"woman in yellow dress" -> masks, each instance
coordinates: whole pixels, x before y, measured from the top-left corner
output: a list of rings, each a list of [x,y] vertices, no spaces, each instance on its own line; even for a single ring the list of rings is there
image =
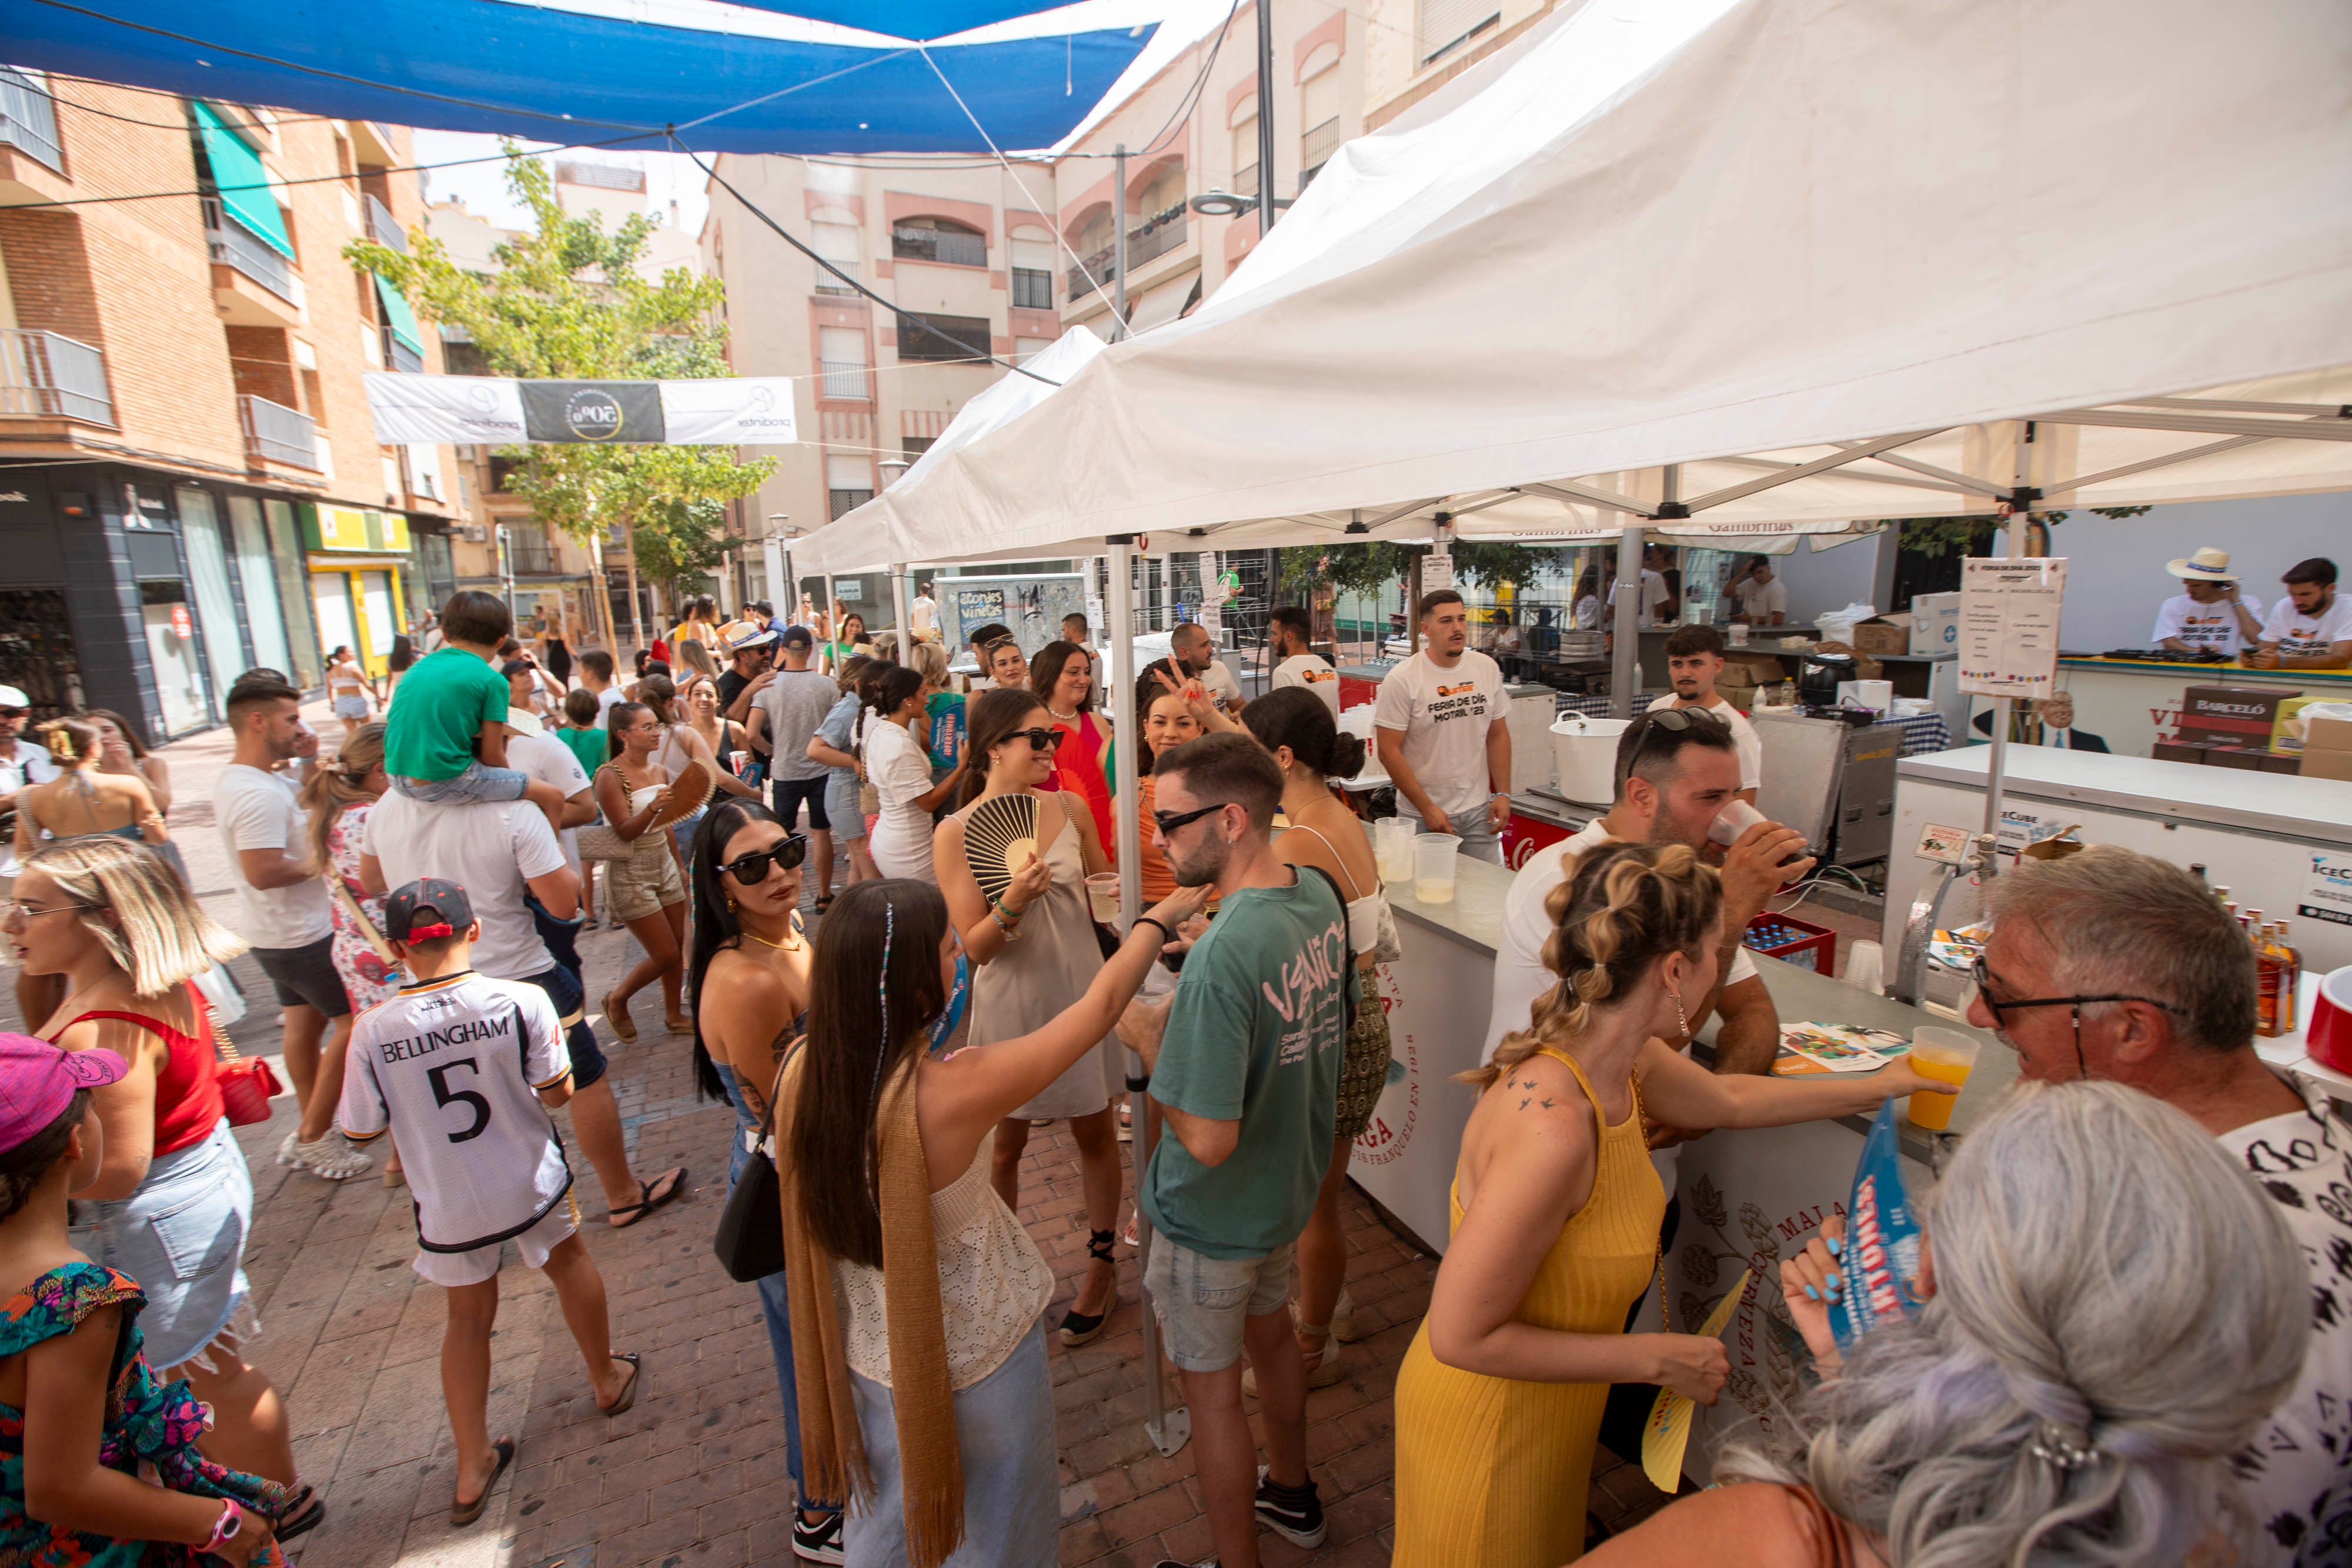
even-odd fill
[[[1660,1036],[1680,1037],[1685,1009],[1713,988],[1721,922],[1718,876],[1685,847],[1610,843],[1591,852],[1548,905],[1555,928],[1545,959],[1562,980],[1536,1003],[1529,1029],[1506,1036],[1490,1066],[1463,1078],[1483,1088],[1463,1135],[1451,1202],[1451,1239],[1426,1317],[1407,1354],[1396,1385],[1396,1542],[1391,1568],[1555,1568],[1581,1555],[1591,1455],[1611,1383],[1656,1383],[1712,1405],[1728,1375],[1721,1342],[1684,1333],[1623,1332],[1627,1316],[1654,1272],[1664,1195],[1649,1158],[1643,1115],[1681,1128],[1766,1126],[1872,1111],[1884,1100],[1922,1089],[1949,1092],[1901,1061],[1872,1074],[1800,1080],[1714,1075],[1666,1047]]]

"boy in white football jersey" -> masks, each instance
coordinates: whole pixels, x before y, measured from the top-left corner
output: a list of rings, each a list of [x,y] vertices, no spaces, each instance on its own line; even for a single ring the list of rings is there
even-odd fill
[[[468,1525],[480,1516],[492,1488],[517,1451],[513,1438],[490,1439],[486,1416],[501,1246],[514,1240],[528,1265],[546,1271],[586,1363],[600,1410],[615,1416],[633,1406],[639,1378],[637,1355],[611,1352],[605,1287],[582,1240],[562,1140],[547,1111],[569,1101],[571,1064],[561,1023],[545,992],[532,984],[495,979],[472,972],[469,947],[478,930],[465,890],[446,880],[425,877],[396,890],[385,901],[384,932],[414,981],[355,1020],[338,1121],[355,1145],[394,1133],[415,1201],[420,1249],[414,1269],[448,1291],[448,1316],[442,1354],[442,1381],[459,1459],[450,1521]]]

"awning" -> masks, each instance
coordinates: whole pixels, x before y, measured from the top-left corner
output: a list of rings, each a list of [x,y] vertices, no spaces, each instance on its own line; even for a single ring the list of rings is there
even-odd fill
[[[1200,286],[1201,275],[1196,271],[1184,277],[1160,284],[1145,294],[1132,308],[1129,325],[1130,332],[1139,334],[1179,317]]]
[[[395,340],[421,357],[424,351],[424,345],[417,324],[409,305],[398,286],[383,274],[373,274],[378,298],[383,307],[390,331]]]
[[[211,105],[198,99],[192,101],[222,206],[229,216],[289,260],[295,253],[268,174],[257,153]]]

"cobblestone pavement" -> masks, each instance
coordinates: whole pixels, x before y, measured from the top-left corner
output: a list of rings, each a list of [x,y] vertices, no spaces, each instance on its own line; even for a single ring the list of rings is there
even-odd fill
[[[494,1350],[491,1430],[520,1438],[520,1455],[479,1522],[460,1531],[447,1525],[455,1459],[437,1381],[443,1294],[414,1275],[415,1236],[407,1196],[370,1175],[338,1186],[274,1165],[274,1151],[295,1121],[290,1093],[270,1124],[240,1130],[257,1198],[246,1266],[263,1329],[250,1354],[289,1401],[303,1478],[321,1487],[331,1516],[292,1555],[306,1568],[720,1568],[792,1563],[779,1398],[755,1291],[729,1280],[711,1254],[732,1113],[695,1097],[687,1038],[662,1034],[651,997],[638,998],[639,1043],[621,1046],[598,1020],[635,1166],[643,1176],[682,1163],[691,1169],[687,1198],[616,1232],[583,1160],[573,1160],[586,1239],[608,1289],[615,1347],[644,1353],[643,1393],[624,1417],[600,1416],[545,1279],[509,1252]],[[1162,1458],[1146,1437],[1138,1289],[1132,1249],[1121,1249],[1121,1305],[1103,1339],[1071,1352],[1049,1337],[1064,1484],[1060,1563],[1147,1568],[1163,1556],[1193,1563],[1213,1550],[1189,1452]],[[1435,1262],[1393,1237],[1352,1186],[1346,1195],[1349,1286],[1366,1340],[1346,1349],[1347,1378],[1308,1396],[1307,1452],[1329,1519],[1329,1540],[1313,1553],[1264,1535],[1266,1568],[1311,1561],[1339,1568],[1385,1564],[1392,1538],[1392,1390],[1397,1369],[1428,1300]],[[1056,1271],[1055,1322],[1085,1270],[1085,1228],[1075,1150],[1059,1128],[1032,1138],[1018,1214]],[[204,797],[229,747],[216,735],[169,747],[179,798],[171,820],[205,905],[234,927],[236,904]],[[1664,1501],[1636,1469],[1602,1456],[1591,1506],[1612,1528],[1641,1519]],[[626,934],[604,929],[583,939],[591,998],[601,997],[636,955]],[[242,1049],[268,1054],[277,1030],[266,984],[248,957],[235,966],[257,1008],[233,1033]],[[320,708],[312,723],[338,734]]]

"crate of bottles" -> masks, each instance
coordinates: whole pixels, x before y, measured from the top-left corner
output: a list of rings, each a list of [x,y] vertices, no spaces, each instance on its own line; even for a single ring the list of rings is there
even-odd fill
[[[1768,913],[1757,915],[1748,926],[1742,939],[1748,949],[1834,978],[1836,932],[1792,915]]]

